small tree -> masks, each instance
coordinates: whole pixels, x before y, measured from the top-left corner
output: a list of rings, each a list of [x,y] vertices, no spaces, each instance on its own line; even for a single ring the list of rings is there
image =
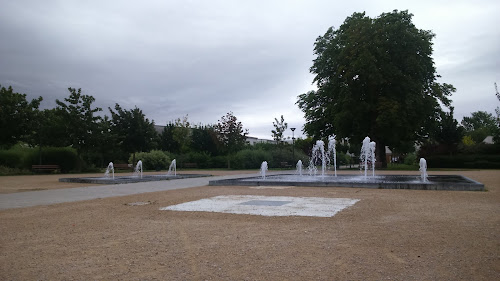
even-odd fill
[[[242,123],[237,121],[237,119],[232,112],[228,112],[227,114],[220,119],[215,127],[215,131],[219,142],[225,154],[231,154],[243,148],[245,144],[246,140],[246,135],[248,134],[248,130],[243,130]],[[230,168],[230,157],[228,157],[228,168]]]
[[[272,132],[273,139],[279,144],[283,141],[283,136],[284,132],[288,127],[288,125],[285,121],[284,123],[284,118],[282,114],[279,122],[277,118],[275,118],[275,122],[273,122],[273,126],[276,128],[270,132]]]

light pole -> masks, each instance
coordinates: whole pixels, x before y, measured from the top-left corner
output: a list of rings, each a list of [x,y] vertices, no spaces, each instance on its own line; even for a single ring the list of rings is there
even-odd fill
[[[294,152],[294,143],[295,139],[294,136],[294,132],[296,128],[290,128],[292,132],[292,149],[293,161],[295,161]]]

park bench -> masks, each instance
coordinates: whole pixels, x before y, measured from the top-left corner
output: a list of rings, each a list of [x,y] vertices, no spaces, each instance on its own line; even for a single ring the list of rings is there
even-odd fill
[[[128,164],[124,163],[126,164],[114,164],[113,166],[115,170],[133,170],[134,168]]]
[[[197,163],[184,163],[183,166],[185,168],[196,168],[198,167]]]
[[[293,166],[291,165],[287,162],[280,162],[281,169],[282,168],[290,168]]]
[[[51,164],[48,164],[44,165],[32,165],[32,171],[35,172],[49,172],[56,171],[60,170],[60,166],[59,165]]]

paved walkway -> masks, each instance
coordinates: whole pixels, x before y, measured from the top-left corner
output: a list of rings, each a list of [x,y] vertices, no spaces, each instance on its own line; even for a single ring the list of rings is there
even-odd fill
[[[214,176],[163,181],[144,182],[138,183],[93,186],[74,188],[46,190],[42,191],[35,191],[6,194],[0,194],[0,210],[6,209],[28,207],[43,205],[48,205],[67,202],[71,202],[96,199],[100,198],[115,197],[143,193],[172,190],[179,189],[202,186],[208,185],[209,181],[216,180],[249,177],[255,176],[258,174],[240,174],[242,175],[220,176]]]

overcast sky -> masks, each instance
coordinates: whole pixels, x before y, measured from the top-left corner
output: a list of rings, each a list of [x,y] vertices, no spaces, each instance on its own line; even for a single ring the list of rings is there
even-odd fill
[[[299,94],[315,89],[309,69],[313,59],[313,45],[317,37],[324,34],[330,26],[337,28],[354,12],[366,12],[371,18],[395,9],[408,11],[414,14],[413,21],[417,28],[431,30],[435,33],[433,57],[442,82],[453,84],[458,89],[452,98],[456,117],[459,121],[472,112],[480,110],[492,112],[500,103],[495,97],[494,82],[500,83],[500,0],[452,1],[427,0],[413,1],[313,1],[234,0],[178,1],[142,1],[0,0],[0,84],[5,87],[12,86],[15,92],[26,93],[30,99],[42,95],[44,108],[54,107],[56,98],[61,100],[69,96],[68,87],[82,88],[83,93],[96,97],[96,105],[106,110],[117,102],[125,109],[139,108],[157,124],[163,125],[188,113],[191,124],[213,124],[230,110],[254,137],[271,138],[273,118],[283,115],[290,127],[298,127],[295,136],[302,135],[300,131],[304,123],[303,114],[295,104]],[[289,129],[284,135],[292,136]]]

